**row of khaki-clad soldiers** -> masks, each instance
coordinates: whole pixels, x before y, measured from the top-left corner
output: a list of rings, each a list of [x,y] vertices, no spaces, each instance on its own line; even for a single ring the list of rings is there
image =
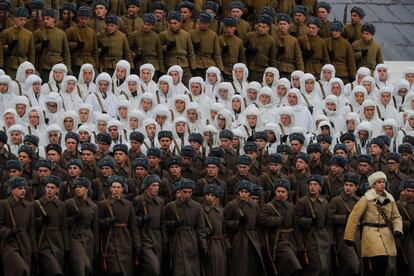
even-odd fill
[[[100,72],[112,73],[118,61],[122,59],[127,60],[137,72],[141,65],[147,63],[153,64],[159,76],[165,73],[167,68],[173,65],[180,65],[184,71],[184,83],[187,84],[191,76],[203,76],[207,68],[215,65],[222,71],[225,79],[231,78],[231,70],[234,63],[245,63],[250,71],[249,80],[259,81],[266,67],[277,67],[282,76],[286,77],[296,70],[300,70],[317,75],[324,64],[331,63],[336,67],[337,75],[346,83],[353,80],[357,68],[364,66],[373,71],[377,63],[384,63],[380,45],[373,40],[375,25],[362,23],[365,13],[360,7],[353,7],[351,11],[351,22],[345,26],[339,21],[329,22],[331,7],[327,2],[315,3],[311,8],[305,5],[296,5],[285,14],[270,6],[262,6],[254,16],[253,21],[245,21],[243,14],[249,6],[239,1],[231,2],[223,7],[227,16],[218,15],[220,4],[209,0],[202,5],[203,10],[196,14],[196,8],[193,3],[186,1],[177,4],[177,10],[173,9],[167,13],[167,4],[162,2],[153,2],[151,11],[140,16],[140,1],[131,1],[126,12],[111,13],[115,3],[99,0],[95,1],[89,6],[67,3],[61,6],[62,18],[59,22],[58,10],[47,8],[44,3],[34,0],[27,5],[30,9],[16,7],[7,1],[0,2],[4,23],[0,38],[2,43],[3,54],[0,60],[0,64],[10,76],[14,77],[18,67],[23,61],[30,61],[39,71],[44,82],[47,80],[50,71],[55,63],[64,63],[70,72],[77,76],[83,63],[90,63]]]
[[[409,257],[412,252],[414,201],[414,179],[410,178],[413,170],[413,136],[407,136],[399,149],[402,154],[392,153],[381,138],[374,138],[370,143],[370,155],[356,155],[344,145],[335,147],[334,152],[323,151],[324,139],[307,147],[308,154],[300,151],[304,141],[303,135],[291,134],[291,145],[280,145],[274,154],[263,153],[263,146],[267,143],[266,133],[258,132],[244,146],[245,155],[238,156],[230,146],[232,136],[230,131],[221,131],[220,136],[220,147],[213,148],[205,159],[190,146],[185,146],[177,157],[156,147],[149,148],[145,157],[136,146],[143,142],[143,135],[135,131],[131,137],[131,149],[122,144],[116,145],[109,151],[111,140],[110,134],[98,134],[97,143],[83,142],[78,152],[79,135],[70,132],[65,136],[66,151],[56,144],[46,146],[47,159],[38,158],[38,139],[32,135],[25,137],[25,145],[20,147],[18,159],[6,149],[6,134],[0,131],[1,161],[3,165],[0,208],[0,235],[2,239],[2,260],[4,275],[93,275],[101,273],[114,275],[362,275],[411,275],[414,265]],[[189,139],[195,147],[202,145],[202,135],[193,134]],[[161,131],[159,137],[162,144],[171,142],[170,134]],[[355,140],[352,133],[346,133],[343,138],[350,147]],[[384,159],[386,164],[382,171],[375,169]]]

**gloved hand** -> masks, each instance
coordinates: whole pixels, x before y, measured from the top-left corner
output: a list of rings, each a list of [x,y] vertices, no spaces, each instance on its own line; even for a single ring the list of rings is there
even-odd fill
[[[311,114],[313,114],[314,107],[313,106],[309,106],[308,109]]]
[[[319,218],[316,217],[312,218],[312,224],[311,222],[312,226],[316,226],[318,223],[318,219]]]
[[[361,55],[362,57],[366,57],[368,53],[368,49],[364,49],[362,50],[361,51]]]
[[[335,55],[334,51],[328,51],[329,57],[331,61],[335,59]]]
[[[310,49],[311,50],[306,50],[302,51],[302,54],[303,58],[309,58],[313,57],[314,53],[314,50]]]
[[[101,49],[100,55],[103,56],[104,56],[108,53],[109,49],[109,47],[107,46],[103,46]]]
[[[167,51],[169,51],[175,48],[176,48],[176,41],[169,41],[166,47],[167,47]]]
[[[403,238],[403,233],[399,231],[395,231],[394,234],[395,241],[396,240],[402,240]]]
[[[144,221],[142,222],[147,222],[151,221],[151,215],[150,214],[146,214],[146,216],[145,214],[142,220]]]
[[[179,227],[183,225],[184,224],[184,220],[182,219],[177,219],[174,224],[175,227]]]
[[[77,44],[76,49],[80,50],[81,48],[82,50],[85,44],[85,42],[83,41],[79,41]]]
[[[239,223],[240,226],[245,226],[243,225],[247,224],[248,220],[248,217],[244,215],[242,216],[240,216]]]
[[[116,220],[117,222],[117,217],[115,216],[111,216],[113,217],[107,218],[109,224],[111,225],[115,224]]]
[[[49,40],[47,39],[43,40],[42,40],[41,44],[42,48],[44,48],[48,46],[49,42]]]
[[[80,212],[76,212],[72,217],[73,222],[75,223],[79,223],[81,221],[82,217],[81,213]]]
[[[223,54],[228,54],[229,50],[229,46],[228,45],[224,45],[226,46],[223,46],[222,51]]]
[[[42,218],[42,224],[44,225],[48,225],[50,221],[50,217],[46,215],[43,215]]]
[[[193,48],[195,52],[199,51],[199,50],[201,46],[200,42],[197,42],[193,44]]]
[[[248,46],[246,49],[245,53],[246,57],[253,57],[257,54],[258,50],[255,48],[251,48],[253,47]]]
[[[9,54],[11,54],[11,53],[17,45],[18,44],[18,40],[17,39],[13,39],[8,45]]]
[[[277,55],[278,57],[284,55],[285,53],[285,47],[284,46],[280,46],[278,49]]]
[[[346,245],[349,246],[354,246],[355,243],[353,242],[355,241],[347,240],[346,239],[344,240]]]

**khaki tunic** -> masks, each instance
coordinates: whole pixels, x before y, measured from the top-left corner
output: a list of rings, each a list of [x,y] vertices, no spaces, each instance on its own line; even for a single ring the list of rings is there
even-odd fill
[[[128,37],[132,32],[141,30],[144,22],[143,21],[140,17],[136,16],[131,18],[126,15],[124,16],[122,16],[121,19],[123,27],[123,31]]]
[[[329,64],[329,57],[326,45],[325,40],[318,36],[305,35],[298,38],[298,40],[302,53],[305,68],[305,72],[310,73],[317,77],[320,73],[324,64]]]
[[[298,38],[302,36],[307,35],[309,31],[309,27],[302,23],[294,23],[293,25],[292,23],[288,31],[290,35],[294,36],[294,37]]]
[[[6,73],[9,74],[10,70],[16,71],[21,63],[28,61],[35,65],[35,52],[33,34],[28,30],[24,28],[16,28],[12,27],[7,29],[0,33],[1,42],[5,50],[5,61]],[[9,45],[13,40],[17,40],[18,42],[15,48],[10,52],[7,45]]]
[[[335,67],[336,71],[336,76],[342,78],[353,78],[356,74],[356,67],[355,58],[350,43],[342,37],[336,38],[338,39],[328,38],[326,41],[326,43],[331,63]]]
[[[244,49],[242,40],[238,37],[234,36],[227,36],[225,34],[219,37],[219,44],[221,48],[222,57],[224,69],[224,74],[231,76],[232,75],[233,65],[236,63],[246,63],[246,58],[244,53]]]
[[[362,35],[361,27],[362,27],[361,23],[356,23],[358,24],[346,24],[344,28],[344,30],[343,37],[348,40],[351,44],[356,41],[360,39],[361,39]]]
[[[405,271],[407,275],[414,275],[414,263],[411,256],[414,256],[414,230],[413,226],[414,210],[414,200],[401,200],[401,199],[396,202],[400,215],[401,213],[403,224],[404,238],[402,242],[403,249],[408,261],[407,270]],[[400,256],[401,259],[404,260],[404,256]]]
[[[134,258],[141,245],[141,241],[134,208],[131,202],[124,198],[118,199],[111,198],[101,201],[98,205],[101,236],[101,251],[106,262],[107,268],[107,272],[110,274],[121,273],[125,276],[132,276],[133,275]],[[115,224],[111,225],[108,220],[112,218],[114,215],[116,218]]]
[[[89,27],[90,27],[94,30],[96,34],[103,33],[106,31],[106,24],[104,18],[91,18],[89,22]]]
[[[58,199],[49,200],[43,197],[37,201],[31,203],[33,207],[35,216],[36,230],[39,254],[39,268],[42,275],[52,275],[63,274],[64,252],[69,250],[67,221],[65,204]],[[49,217],[47,226],[42,221],[45,216]]]
[[[213,31],[219,36],[223,34],[224,32],[224,25],[221,21],[216,18],[210,23],[209,29]]]
[[[267,67],[272,67],[276,66],[275,47],[275,41],[273,37],[269,34],[261,35],[257,32],[252,31],[247,34],[244,43],[246,48],[246,52],[247,66],[252,72],[256,71],[258,76],[263,74],[263,73]],[[248,56],[249,48],[256,52],[256,54]]]
[[[170,67],[174,65],[178,65],[184,68],[196,69],[196,60],[190,34],[180,29],[177,33],[174,33],[169,30],[160,33],[161,44],[163,48],[165,63],[164,63],[166,67]],[[167,49],[167,44],[171,43],[175,43],[175,47]]]
[[[246,21],[242,19],[239,19],[237,29],[235,34],[242,40],[244,40],[246,37],[247,33],[249,33],[252,29],[250,24]]]
[[[326,39],[324,38],[329,38],[331,35],[330,26],[331,22],[328,20],[324,22],[323,22],[321,27],[318,33],[318,34],[320,37]]]
[[[35,30],[33,34],[36,52],[38,53],[39,57],[39,65],[36,69],[47,70],[51,70],[54,65],[58,63],[64,63],[70,72],[71,64],[71,58],[67,38],[65,32],[56,27],[51,28],[47,28]],[[40,43],[45,40],[49,40],[48,46],[44,47]]]
[[[11,276],[30,275],[31,255],[37,252],[37,246],[35,236],[35,226],[33,209],[29,202],[25,201],[26,200],[17,201],[11,196],[8,198],[0,201],[0,235],[1,239],[4,239],[4,246],[2,259],[3,263],[3,269],[4,275]],[[15,223],[15,227],[20,231],[13,236],[8,236],[14,227],[10,214],[10,210],[12,212]]]
[[[162,32],[166,31],[168,28],[168,24],[166,19],[164,18],[161,20],[157,20],[157,21],[154,26],[154,32],[158,33],[159,35]]]
[[[126,2],[121,0],[109,0],[109,6],[108,13],[111,13],[115,15],[120,16],[126,13],[127,9],[126,6]]]
[[[69,47],[71,51],[72,63],[73,66],[81,67],[84,63],[88,63],[92,64],[95,68],[98,66],[99,62],[97,42],[97,37],[95,31],[90,27],[81,27],[76,25],[66,30],[66,34],[68,39]],[[79,42],[84,42],[84,46],[80,49],[77,48]]]
[[[301,50],[297,39],[289,34],[283,34],[279,33],[275,36],[276,44],[276,66],[279,70],[279,71],[284,73],[289,74],[296,70],[304,71],[304,65]]]
[[[382,207],[393,228],[393,230],[402,232],[402,219],[399,213],[395,202],[393,198],[390,194],[386,193],[389,203],[383,206],[378,205],[377,201],[380,196],[372,189],[365,193],[365,194],[354,207],[349,217],[345,232],[344,239],[346,240],[355,241],[355,233],[358,225],[362,219],[363,223],[382,224],[386,224],[383,218],[378,211],[377,206]],[[361,256],[364,257],[387,256],[396,256],[397,254],[393,233],[389,227],[377,227],[363,226],[361,244]]]
[[[107,53],[101,56],[101,60],[103,69],[109,69],[114,70],[119,60],[123,59],[129,62],[132,66],[133,64],[131,54],[126,36],[126,35],[117,29],[114,33],[110,34],[106,32],[98,34],[98,45],[101,45],[101,51],[103,47],[108,47]]]
[[[219,44],[219,39],[217,34],[210,30],[203,31],[196,29],[198,30],[191,30],[190,33],[191,38],[196,57],[196,69],[206,69],[210,67],[215,66],[222,71],[224,70],[223,64],[221,56],[221,50]]]
[[[275,9],[276,13],[284,13],[291,14],[295,5],[295,1],[293,0],[271,0],[270,3],[271,6]]]
[[[190,20],[186,22],[182,22],[181,25],[181,29],[187,32],[191,32],[189,31],[193,30],[197,29],[197,24],[196,20],[192,19],[190,19]]]
[[[376,65],[384,62],[382,52],[381,46],[377,42],[373,40],[369,41],[364,41],[360,39],[352,43],[352,48],[354,52],[355,56],[356,63],[357,69],[363,66],[368,68],[371,70],[371,74],[374,72]]]

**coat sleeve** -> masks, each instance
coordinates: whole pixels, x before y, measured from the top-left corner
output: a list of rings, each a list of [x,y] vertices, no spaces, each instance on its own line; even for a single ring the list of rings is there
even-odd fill
[[[201,250],[205,253],[207,253],[208,249],[207,240],[207,229],[205,224],[204,215],[204,211],[202,207],[200,206],[199,205],[197,217],[197,222],[195,226],[198,240],[198,243]]]
[[[331,221],[334,226],[342,226],[346,225],[346,214],[338,214],[339,208],[338,209],[338,204],[339,202],[337,198],[333,198],[329,204],[331,215]]]
[[[32,253],[36,253],[38,252],[38,248],[36,238],[35,224],[34,209],[32,205],[31,204],[29,208],[30,210],[30,214],[28,228],[28,233],[30,237]]]
[[[219,39],[217,35],[215,35],[214,38],[214,51],[213,56],[216,66],[221,70],[219,71],[224,71],[224,66],[222,61],[221,50],[219,43]]]
[[[64,204],[62,204],[61,209],[62,210],[61,213],[62,217],[61,218],[61,224],[60,229],[62,234],[64,247],[64,250],[69,250],[69,235],[67,219],[67,214],[66,209]]]
[[[191,69],[196,69],[196,57],[194,51],[194,49],[192,43],[191,37],[192,36],[188,35],[187,42],[187,56],[190,70]]]
[[[296,66],[296,70],[304,71],[304,64],[302,56],[302,53],[298,42],[296,39],[295,46],[295,50],[294,48],[295,54]]]
[[[128,202],[129,215],[128,222],[129,228],[132,235],[132,237],[134,248],[140,248],[141,246],[141,241],[140,232],[138,226],[137,221],[132,203]]]
[[[283,217],[278,216],[272,209],[273,208],[267,207],[265,204],[258,213],[257,219],[257,223],[262,226],[266,228],[275,228],[280,227],[283,221]],[[272,204],[270,203],[269,203],[267,204]]]
[[[348,219],[348,221],[345,230],[344,239],[347,240],[354,241],[355,239],[355,234],[356,230],[361,218],[363,215],[367,207],[368,202],[366,197],[364,196],[363,196],[354,207]]]
[[[66,33],[63,33],[62,50],[62,56],[65,64],[68,69],[68,71],[71,71],[71,58],[68,41],[66,35]]]
[[[398,210],[398,208],[395,202],[392,202],[391,215],[390,220],[392,223],[393,227],[393,231],[396,232],[396,231],[403,232],[402,222],[402,218]]]
[[[307,230],[311,229],[312,219],[313,218],[306,217],[306,208],[304,204],[303,200],[299,200],[296,205],[295,208],[295,213],[296,219],[298,226],[302,229]]]
[[[239,228],[239,214],[237,217],[235,214],[234,206],[230,205],[227,205],[224,210],[224,216],[226,228],[232,231],[237,231]]]

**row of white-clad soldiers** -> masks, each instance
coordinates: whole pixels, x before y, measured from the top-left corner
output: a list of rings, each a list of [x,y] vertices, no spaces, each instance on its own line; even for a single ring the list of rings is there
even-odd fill
[[[0,75],[0,108],[2,128],[9,135],[12,152],[17,151],[25,134],[36,134],[40,139],[40,147],[52,143],[50,133],[59,133],[58,138],[71,131],[83,133],[92,141],[95,134],[116,129],[112,144],[128,143],[128,134],[137,129],[147,136],[142,151],[153,145],[157,146],[156,134],[160,130],[172,130],[178,146],[186,144],[190,132],[209,132],[213,138],[206,142],[208,147],[214,146],[219,132],[229,128],[242,143],[255,132],[264,130],[274,132],[275,141],[269,141],[270,153],[289,133],[298,132],[305,134],[308,142],[321,133],[332,135],[334,146],[342,132],[355,132],[364,154],[364,141],[382,134],[388,135],[396,150],[403,136],[414,134],[414,68],[406,68],[400,80],[395,83],[389,81],[391,73],[385,64],[378,64],[372,76],[369,69],[362,67],[358,69],[354,82],[344,85],[340,78],[335,78],[335,67],[329,64],[324,65],[319,77],[299,71],[292,72],[291,79],[280,78],[277,68],[269,67],[264,74],[262,83],[247,81],[248,68],[240,63],[233,66],[233,82],[222,82],[221,74],[217,67],[208,68],[205,78],[192,77],[187,88],[181,81],[183,70],[178,66],[172,66],[165,75],[160,77],[157,83],[153,80],[155,69],[150,63],[140,66],[140,76],[130,73],[130,64],[124,60],[120,60],[112,77],[104,72],[95,77],[95,69],[89,64],[83,64],[78,78],[68,75],[65,64],[56,64],[50,73],[49,82],[43,84],[33,65],[28,62],[21,63],[15,80],[4,74]],[[365,133],[360,137],[361,129]]]

